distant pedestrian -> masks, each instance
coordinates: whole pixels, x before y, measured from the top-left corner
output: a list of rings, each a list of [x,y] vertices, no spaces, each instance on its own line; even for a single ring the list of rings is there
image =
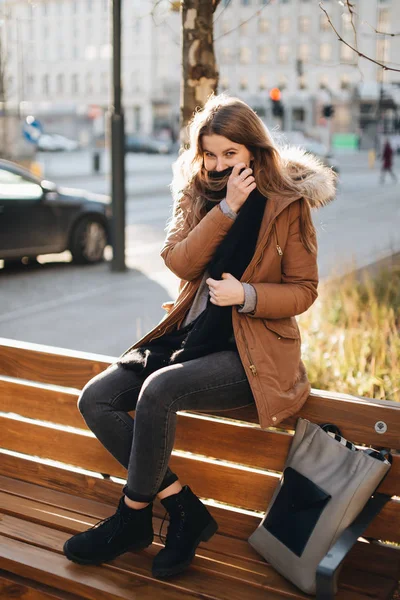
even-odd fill
[[[393,180],[397,183],[397,178],[393,170],[393,150],[390,144],[389,140],[386,140],[381,156],[382,160],[382,166],[381,170],[380,183],[384,183],[384,180],[387,172],[389,172]]]

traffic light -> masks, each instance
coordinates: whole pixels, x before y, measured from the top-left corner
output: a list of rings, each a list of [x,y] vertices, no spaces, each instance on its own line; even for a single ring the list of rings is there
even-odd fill
[[[323,117],[328,118],[332,117],[334,114],[335,110],[333,105],[325,105],[324,107],[323,105],[322,113]]]
[[[279,88],[272,88],[269,93],[270,98],[271,100],[272,108],[272,112],[273,116],[279,117],[283,117],[284,112],[284,108],[281,102],[281,92]]]

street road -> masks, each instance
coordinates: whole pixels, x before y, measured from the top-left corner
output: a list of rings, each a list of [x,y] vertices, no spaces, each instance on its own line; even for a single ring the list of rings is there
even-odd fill
[[[108,263],[91,267],[83,267],[60,261],[69,259],[68,254],[41,258],[43,264],[11,270],[7,269],[0,270],[0,336],[116,356],[163,317],[164,312],[160,307],[161,303],[176,296],[177,280],[165,267],[159,256],[172,203],[168,187],[172,175],[171,164],[175,156],[128,155],[127,164],[127,256],[128,272],[123,274],[111,273]],[[339,155],[342,171],[336,201],[313,214],[318,236],[320,277],[324,278],[351,269],[353,263],[358,269],[388,254],[400,251],[400,187],[388,181],[380,187],[378,170],[368,170],[366,152],[354,155]],[[110,187],[106,161],[102,161],[103,174],[90,175],[91,157],[86,153],[45,155],[45,177],[63,185],[107,193]]]

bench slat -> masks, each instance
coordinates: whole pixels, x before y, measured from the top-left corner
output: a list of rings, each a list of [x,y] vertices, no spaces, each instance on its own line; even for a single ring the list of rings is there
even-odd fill
[[[268,432],[252,426],[233,426],[229,423],[213,420],[213,418],[192,418],[183,414],[178,416],[178,422],[174,449],[200,454],[264,469],[282,470],[292,438],[291,434]],[[88,430],[86,425],[76,406],[77,394],[66,393],[0,379],[0,411],[16,414],[33,419],[47,421],[58,424]]]
[[[220,478],[224,475],[221,496],[226,497],[223,493],[225,486],[229,486],[233,496],[232,503],[238,501],[235,495],[239,494],[243,502],[249,504],[251,508],[256,499],[258,503],[257,510],[264,511],[274,490],[273,478],[260,475],[258,486],[254,484],[254,474],[231,469],[224,472],[225,467],[218,467],[219,471],[211,471],[209,464],[197,462],[195,472],[191,470],[186,472],[188,460],[183,460],[179,466],[179,472],[182,477],[182,481],[187,482],[201,497],[218,499],[221,488]],[[16,468],[20,479],[37,483],[63,491],[67,489],[76,494],[91,498],[100,497],[115,506],[121,493],[121,486],[108,481],[101,480],[55,468],[10,456],[4,455],[0,463],[0,475],[15,476]],[[365,535],[372,538],[400,543],[400,501],[392,500],[385,506],[383,510],[369,527]],[[211,511],[217,520],[230,535],[247,539],[259,522],[258,518],[247,515],[211,507]],[[250,494],[248,501],[245,494],[244,489]]]
[[[64,492],[60,492],[17,480],[0,476],[0,490],[10,495],[29,500],[30,503],[39,502],[45,507],[42,516],[47,514],[48,509],[58,512],[61,508],[70,513],[78,513],[85,518],[86,516],[91,517],[97,521],[112,515],[114,507],[92,500],[76,497]],[[353,548],[346,559],[347,566],[362,571],[368,563],[368,570],[390,579],[396,579],[400,572],[400,551],[376,544],[368,544],[359,542]],[[253,570],[263,574],[265,567],[265,562],[245,540],[235,539],[222,535],[221,531],[205,544],[201,544],[200,549],[215,555],[222,555],[229,558],[229,563],[240,566],[243,559],[247,563],[251,561]],[[159,530],[160,519],[155,519],[155,533]],[[65,517],[60,517],[59,523],[65,528],[66,522]],[[239,519],[243,516],[239,514]]]
[[[93,377],[109,366],[110,362],[105,356],[103,360],[92,360],[89,353],[85,359],[82,353],[75,353],[82,356],[75,356],[72,351],[68,352],[55,348],[48,352],[39,350],[40,345],[30,344],[28,349],[3,345],[0,341],[0,375],[30,380],[45,383],[80,389]]]
[[[246,597],[251,598],[265,598],[266,587],[272,598],[281,598],[281,592],[290,593],[293,598],[306,599],[306,595],[300,592],[265,563],[261,573],[254,572],[250,563],[240,571],[241,581],[237,582],[237,565],[231,564],[231,558],[224,566],[224,557],[211,558],[206,550],[201,549],[195,559],[189,573],[174,578],[171,582],[174,586],[193,589],[198,593],[207,589],[207,597],[216,598],[230,598],[229,592],[220,590],[218,579],[225,576],[225,587],[233,584],[231,579],[235,578],[234,585],[242,587],[242,593],[246,593],[246,584],[250,585]],[[70,532],[51,530],[51,535],[46,534],[46,528],[42,525],[19,519],[7,517],[4,523],[0,523],[0,533],[15,540],[25,536],[24,529],[26,532],[26,538],[28,542],[48,550],[54,551],[61,554],[64,542],[73,534],[85,530],[85,526],[77,520],[81,518],[78,514],[75,522],[71,512]],[[157,542],[143,552],[126,554],[113,561],[112,566],[146,576],[151,572],[151,561],[161,548],[161,544]],[[207,580],[207,587],[203,586]],[[217,576],[217,581],[212,580]],[[263,590],[257,589],[262,586]]]
[[[24,579],[16,577],[12,578],[11,574],[7,574],[7,577],[0,575],[0,597],[4,600],[18,599],[23,600],[80,600],[76,595],[72,597],[69,593],[67,597],[63,592],[55,590],[50,592],[46,588],[49,586],[41,586],[41,589],[36,589],[21,582]]]
[[[245,583],[263,587],[267,598],[277,597],[274,592],[276,588],[282,593],[294,598],[309,598],[279,575],[266,562],[240,560],[231,556],[222,555],[208,550],[209,543],[199,549],[189,573],[173,579],[175,584],[181,586],[189,585],[198,591],[205,570],[211,572],[211,577],[207,578],[207,591],[216,593],[216,597],[223,597],[218,594],[218,588],[214,588],[212,578],[215,573],[228,577],[227,585],[233,585],[229,580],[239,576],[241,581],[239,585]],[[70,533],[54,530],[49,534],[45,527],[8,516],[0,525],[0,534],[9,536],[15,540],[24,535],[29,542],[49,550],[61,552],[64,541],[68,538],[71,533],[76,533],[87,528],[81,521],[86,518],[77,514],[74,519],[74,513],[70,513],[71,517],[69,523]],[[358,592],[367,589],[372,598],[389,598],[389,594],[393,591],[396,581],[373,574],[346,569],[346,573],[341,575],[339,584],[342,589],[342,593],[350,587]],[[150,572],[150,562],[152,558],[159,550],[159,544],[154,544],[144,552],[132,554],[126,554],[111,563],[119,568],[144,574]],[[244,597],[254,598],[258,596],[252,587],[246,589],[247,593]],[[44,509],[41,513],[45,522],[48,514]],[[55,521],[50,517],[49,526]],[[235,585],[239,584],[236,579]]]
[[[156,597],[162,600],[184,600],[195,597],[200,597],[186,591],[182,592],[177,589],[171,590],[162,584],[158,584],[157,580],[137,574],[132,574],[105,567],[85,566],[84,570],[79,566],[73,565],[59,554],[12,539],[0,535],[0,567],[14,573],[79,595],[90,600],[152,600]]]
[[[228,422],[210,417],[192,418],[184,413],[178,416],[175,449],[234,462],[258,468],[282,472],[292,438],[291,433],[268,431],[250,426],[232,426],[232,422]],[[0,379],[0,411],[10,412],[33,419],[48,421],[66,426],[70,426],[88,430],[76,406],[77,394],[19,383],[12,381],[5,381]],[[400,467],[393,465],[393,473],[400,478]]]
[[[365,443],[369,445],[387,446],[399,450],[400,412],[400,403],[376,400],[313,390],[307,402],[298,415],[281,423],[281,428],[293,429],[298,416],[308,419],[313,422],[320,423],[330,422],[335,414],[335,423],[342,429],[343,435],[356,443]],[[104,356],[55,348],[0,338],[0,375],[3,375],[57,385],[81,389],[89,379],[106,368],[113,358]],[[247,408],[224,413],[224,416],[257,423],[257,416],[255,408]],[[375,424],[383,420],[388,426],[387,433],[380,434],[375,431]]]
[[[2,447],[24,454],[28,448],[25,440],[29,440],[29,450],[32,455],[65,463],[96,472],[103,473],[122,478],[126,478],[126,471],[105,449],[96,438],[42,426],[32,423],[6,418],[0,418],[0,428],[2,432]],[[223,502],[252,510],[263,510],[277,484],[277,479],[271,475],[236,468],[218,463],[216,464],[175,455],[171,457],[171,467],[190,485],[195,485],[198,479],[204,496]],[[400,456],[394,456],[394,465],[379,490],[393,495],[399,494],[399,484]]]

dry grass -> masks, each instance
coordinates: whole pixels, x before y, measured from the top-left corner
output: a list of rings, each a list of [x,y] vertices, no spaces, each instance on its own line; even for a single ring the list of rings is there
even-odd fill
[[[380,399],[400,401],[400,266],[395,266],[388,270],[382,270],[373,280],[366,271],[357,280],[354,274],[332,281],[320,287],[320,297],[310,310],[299,318],[302,335],[302,353],[312,387]]]

